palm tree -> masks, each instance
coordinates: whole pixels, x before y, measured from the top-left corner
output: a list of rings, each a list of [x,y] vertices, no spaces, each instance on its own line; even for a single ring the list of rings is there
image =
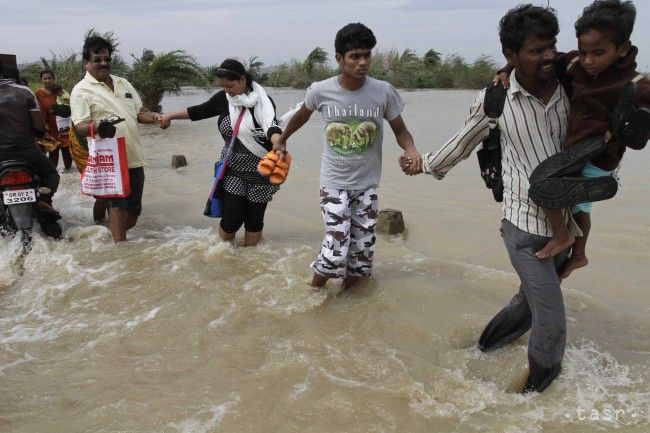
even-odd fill
[[[404,50],[400,56],[400,62],[404,65],[408,65],[413,63],[417,63],[419,59],[418,58],[414,50],[408,48]]]
[[[398,63],[402,72],[411,71],[418,68],[420,61],[415,52],[411,49],[407,48],[402,53],[399,58]]]
[[[321,66],[325,64],[328,60],[328,56],[325,50],[321,47],[317,47],[311,51],[307,57],[304,63],[305,68],[307,73],[311,75],[316,65],[317,66]]]
[[[424,55],[422,59],[426,67],[431,68],[441,63],[441,53],[438,52],[432,49],[429,49]]]
[[[65,90],[70,91],[83,77],[84,73],[82,64],[77,53],[57,53],[51,52],[52,56],[50,60],[43,57],[40,58],[42,69],[51,70],[54,74],[56,80]]]
[[[144,107],[153,111],[161,111],[160,102],[166,92],[179,93],[183,85],[193,85],[199,87],[207,88],[208,82],[203,69],[196,61],[194,57],[181,50],[177,50],[155,54],[151,49],[144,49],[141,57],[131,56],[135,59],[129,76],[129,80],[141,95]]]
[[[253,56],[249,58],[247,64],[247,68],[252,76],[254,81],[258,81],[258,82],[262,81],[263,75],[261,70],[264,62],[260,61],[257,56]]]
[[[40,81],[39,72],[44,69],[48,69],[53,71],[57,82],[65,89],[69,91],[82,79],[85,73],[83,65],[82,53],[71,51],[58,50],[60,51],[50,51],[51,55],[50,59],[41,56],[40,62],[32,63],[21,71],[21,74],[31,82],[36,82]],[[84,34],[84,40],[91,36],[99,36],[107,40],[113,46],[114,50],[112,56],[111,73],[120,76],[125,76],[129,70],[128,66],[120,56],[118,50],[119,42],[113,32],[99,33],[93,27]],[[37,87],[39,85],[31,84]]]

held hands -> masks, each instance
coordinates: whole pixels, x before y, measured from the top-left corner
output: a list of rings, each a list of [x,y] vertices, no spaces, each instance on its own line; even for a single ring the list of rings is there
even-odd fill
[[[272,137],[273,144],[272,149],[278,156],[278,157],[283,158],[287,153],[286,146],[286,142],[278,139],[279,140],[274,140],[275,135],[274,137]]]
[[[421,156],[416,149],[406,151],[397,159],[400,167],[404,173],[410,176],[418,174],[423,172],[422,167],[422,161]]]
[[[171,118],[169,115],[165,114],[159,114],[158,112],[157,122],[160,128],[162,129],[166,129],[170,126],[171,122]]]

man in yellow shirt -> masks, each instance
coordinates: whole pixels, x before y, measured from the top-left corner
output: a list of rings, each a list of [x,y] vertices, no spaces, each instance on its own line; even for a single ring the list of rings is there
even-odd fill
[[[125,138],[131,193],[126,199],[109,199],[109,213],[108,226],[115,242],[126,241],[126,231],[135,225],[142,209],[142,196],[144,181],[144,160],[139,138],[138,123],[158,123],[161,117],[160,113],[151,112],[144,108],[138,93],[126,79],[111,75],[111,64],[113,49],[112,43],[98,36],[92,36],[86,39],[83,49],[83,59],[87,75],[73,88],[71,95],[71,117],[79,134],[85,136],[90,136],[91,124],[100,137],[112,137],[116,135]],[[114,125],[98,121],[115,116],[125,119],[122,123]]]

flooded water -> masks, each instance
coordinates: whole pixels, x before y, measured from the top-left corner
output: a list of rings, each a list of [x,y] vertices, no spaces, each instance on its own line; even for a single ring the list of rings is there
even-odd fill
[[[379,237],[373,278],[357,289],[340,294],[340,284],[332,282],[320,293],[309,289],[309,264],[318,252],[323,232],[317,195],[320,154],[320,119],[316,116],[290,140],[294,157],[289,179],[268,207],[263,245],[248,249],[218,241],[217,222],[201,215],[211,182],[211,167],[223,143],[216,133],[216,120],[175,122],[166,132],[144,125],[141,130],[148,161],[143,216],[126,244],[114,246],[107,228],[92,224],[92,201],[79,193],[78,174],[64,174],[56,203],[65,220],[65,240],[51,241],[38,233],[21,277],[15,258],[20,250],[19,240],[0,239],[0,432],[365,432],[647,432],[650,428],[650,302],[647,291],[650,269],[649,188],[646,183],[650,152],[628,152],[621,172],[622,186],[617,197],[595,206],[589,247],[590,267],[576,272],[564,285],[568,322],[568,343],[562,375],[545,393],[523,395],[512,392],[526,372],[526,337],[497,352],[482,354],[474,345],[483,326],[517,290],[517,283],[498,233],[500,212],[480,180],[474,156],[455,168],[443,182],[428,176],[404,177],[396,163],[399,152],[391,133],[386,133],[380,207],[402,209],[408,229],[404,236]],[[461,126],[476,92],[470,91],[403,92],[407,105],[404,117],[420,151],[436,149]],[[209,95],[198,90],[164,100],[165,111],[205,101]],[[269,89],[282,113],[302,98],[303,91]],[[169,168],[172,154],[185,154],[190,166],[177,170]]]

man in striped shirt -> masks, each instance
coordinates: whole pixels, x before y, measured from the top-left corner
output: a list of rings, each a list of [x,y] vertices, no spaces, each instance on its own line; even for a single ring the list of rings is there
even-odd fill
[[[531,329],[528,351],[529,374],[525,390],[543,391],[559,374],[566,341],[566,327],[564,305],[557,271],[566,260],[567,250],[553,258],[539,259],[534,254],[547,244],[552,234],[550,223],[542,210],[528,197],[529,175],[540,162],[560,151],[565,137],[569,104],[568,97],[555,78],[553,61],[557,53],[555,47],[558,24],[554,9],[533,6],[529,4],[513,8],[500,20],[500,38],[504,55],[515,69],[507,95],[503,113],[498,122],[501,133],[502,173],[504,186],[501,233],[512,263],[521,280],[520,290],[512,299],[487,325],[479,340],[479,348],[484,351],[498,348],[515,340]],[[483,105],[485,90],[479,93],[464,127],[437,152],[424,154],[422,171],[440,179],[455,165],[469,156],[477,145],[488,136],[489,128]],[[572,231],[576,230],[568,211],[564,216]],[[402,160],[406,174],[415,174],[407,169],[408,160]]]

